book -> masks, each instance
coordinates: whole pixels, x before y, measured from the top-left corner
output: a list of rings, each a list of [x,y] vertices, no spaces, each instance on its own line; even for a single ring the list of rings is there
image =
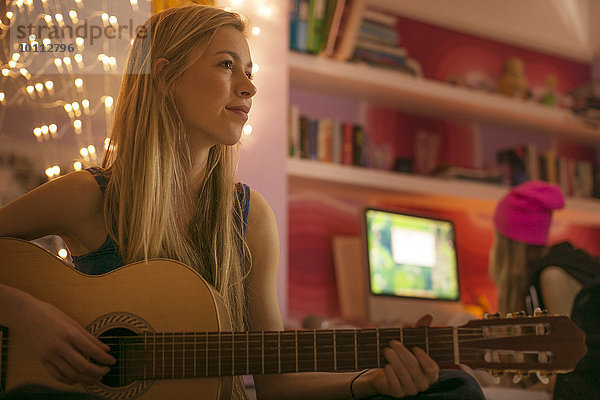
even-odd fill
[[[317,151],[318,145],[318,120],[309,120],[308,127],[308,159],[312,159],[314,160],[318,159],[318,149]]]
[[[394,46],[382,44],[365,38],[359,35],[356,45],[356,49],[363,49],[369,51],[392,55],[398,57],[407,57],[407,52],[405,48],[395,45]]]
[[[332,124],[331,157],[331,161],[338,164],[342,163],[343,138],[343,131],[342,129],[343,125],[339,120],[334,120]]]
[[[324,32],[326,5],[326,0],[309,0],[309,7],[306,46],[306,51],[310,53],[317,53],[321,48],[321,43],[324,37]]]
[[[309,139],[309,122],[308,118],[304,116],[300,116],[299,122],[300,128],[300,157],[305,159],[309,157],[309,146],[310,148]]]
[[[309,9],[309,0],[295,0],[296,11],[294,13],[296,19],[293,25],[295,27],[295,31],[293,35],[295,39],[293,49],[303,52],[306,52],[307,48],[307,33],[308,29]]]
[[[289,156],[292,158],[300,158],[301,151],[300,150],[300,124],[299,109],[298,105],[292,104],[289,109],[288,118],[288,127],[289,133],[288,137],[289,149]]]
[[[329,119],[318,119],[317,154],[317,159],[324,162],[332,162],[332,150],[331,152],[332,144],[332,121]]]
[[[347,16],[344,21],[343,29],[341,32],[341,39],[338,47],[335,52],[334,57],[338,60],[347,61],[353,56],[357,38],[360,28],[364,11],[366,7],[366,0],[347,0]]]
[[[373,9],[367,8],[364,12],[363,16],[364,20],[386,26],[394,28],[396,26],[398,19],[396,16],[389,14],[384,13]]]
[[[343,123],[343,144],[342,163],[348,165],[352,165],[353,163],[354,147],[353,143],[354,139],[354,129],[352,124],[347,123]]]

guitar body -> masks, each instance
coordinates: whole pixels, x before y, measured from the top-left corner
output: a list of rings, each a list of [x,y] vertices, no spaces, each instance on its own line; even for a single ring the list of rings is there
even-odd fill
[[[38,246],[20,239],[2,238],[0,242],[0,283],[20,289],[41,300],[56,306],[97,336],[108,329],[123,328],[142,334],[146,332],[213,331],[231,330],[229,321],[218,293],[197,273],[183,264],[174,261],[161,259],[131,264],[99,276],[89,276],[79,272]],[[5,374],[5,391],[27,383],[41,384],[68,391],[90,391],[108,399],[138,398],[143,400],[160,399],[222,399],[231,398],[231,377],[173,379],[135,382],[123,387],[110,387],[101,384],[90,386],[62,384],[54,380],[48,371],[28,350],[14,330],[8,333],[10,347],[2,346],[2,351],[7,353],[7,359]]]

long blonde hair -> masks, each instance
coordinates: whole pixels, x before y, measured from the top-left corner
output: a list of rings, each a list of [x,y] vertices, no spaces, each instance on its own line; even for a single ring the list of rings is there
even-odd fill
[[[538,245],[534,245],[510,239],[496,231],[489,261],[489,272],[496,285],[498,293],[498,308],[501,313],[524,311],[525,303],[525,299],[528,293],[528,285],[532,277],[532,270],[533,262],[543,257],[546,247]]]
[[[236,14],[212,6],[192,5],[168,9],[152,16],[145,24],[146,35],[140,34],[133,41],[116,103],[109,147],[102,164],[109,178],[104,205],[106,224],[112,238],[118,243],[122,259],[126,263],[160,257],[178,260],[194,268],[220,292],[228,309],[233,330],[248,329],[248,314],[244,279],[248,275],[251,262],[241,225],[241,202],[236,194],[235,177],[238,146],[215,145],[209,151],[204,180],[198,189],[192,189],[189,177],[192,161],[185,128],[175,99],[173,87],[183,72],[201,56],[218,29],[224,26],[231,26],[247,36],[247,26],[243,18]],[[165,58],[169,61],[159,75],[152,75],[152,68],[157,58]]]

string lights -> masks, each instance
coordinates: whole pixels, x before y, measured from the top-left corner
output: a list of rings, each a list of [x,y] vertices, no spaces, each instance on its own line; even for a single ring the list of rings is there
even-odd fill
[[[32,146],[44,146],[43,153],[46,158],[46,175],[50,180],[65,172],[83,168],[80,162],[59,169],[59,160],[50,158],[59,153],[51,149],[60,146],[58,139],[71,134],[77,146],[76,155],[86,161],[94,161],[103,155],[95,153],[98,147],[102,153],[109,148],[110,140],[106,137],[114,110],[114,101],[118,87],[118,80],[104,79],[109,75],[119,76],[119,70],[124,64],[127,48],[134,39],[130,34],[117,38],[108,35],[99,39],[91,38],[92,28],[109,28],[111,33],[120,32],[125,24],[137,28],[150,14],[152,0],[131,0],[110,5],[109,9],[99,6],[101,0],[75,0],[71,2],[54,2],[46,0],[9,0],[5,19],[0,20],[0,33],[10,30],[11,43],[1,51],[8,51],[1,59],[7,60],[6,64],[0,63],[0,103],[2,107],[15,107],[26,105],[31,117],[26,121],[35,141]],[[253,23],[272,16],[272,0],[238,0],[222,1],[216,0],[217,6],[228,6],[230,11],[240,11],[242,15],[252,15]],[[243,128],[244,135],[252,135],[253,128],[249,121]],[[254,37],[260,36],[261,28],[255,24],[250,30]],[[105,130],[98,126],[103,117],[107,121]],[[253,75],[258,72],[259,66],[256,62],[251,70]],[[21,30],[27,34],[22,38],[17,35]],[[7,118],[8,114],[0,114],[0,118]]]

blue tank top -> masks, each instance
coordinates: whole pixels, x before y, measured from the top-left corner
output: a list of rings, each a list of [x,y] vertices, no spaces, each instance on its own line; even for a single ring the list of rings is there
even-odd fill
[[[118,244],[108,235],[104,243],[97,249],[84,255],[78,256],[72,256],[73,263],[76,269],[83,273],[90,275],[101,275],[124,265],[119,252]],[[237,194],[242,205],[242,232],[245,237],[248,220],[250,197],[250,189],[248,185],[239,182],[236,186]],[[98,167],[92,167],[85,170],[92,174],[99,186],[103,197],[108,183],[108,179],[104,174],[102,169]]]

